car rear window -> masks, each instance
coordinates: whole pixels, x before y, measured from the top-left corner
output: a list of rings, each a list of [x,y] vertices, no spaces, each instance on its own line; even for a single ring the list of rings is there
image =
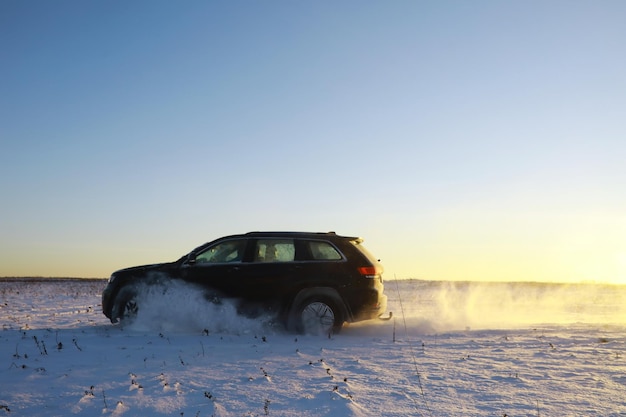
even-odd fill
[[[311,255],[314,260],[341,260],[342,256],[336,248],[329,243],[324,241],[308,241],[307,243],[309,247]]]

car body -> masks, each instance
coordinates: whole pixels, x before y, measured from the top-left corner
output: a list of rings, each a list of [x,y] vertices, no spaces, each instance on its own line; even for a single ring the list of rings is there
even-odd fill
[[[114,323],[130,318],[142,307],[137,305],[138,293],[142,285],[157,285],[172,280],[181,280],[195,285],[203,291],[207,300],[235,299],[240,312],[251,317],[261,312],[274,314],[288,329],[300,332],[338,332],[345,322],[353,322],[380,317],[386,310],[387,298],[383,291],[382,265],[363,247],[361,238],[341,236],[333,232],[321,233],[293,232],[251,232],[245,234],[226,236],[200,246],[174,262],[127,268],[114,272],[102,294],[102,312]]]

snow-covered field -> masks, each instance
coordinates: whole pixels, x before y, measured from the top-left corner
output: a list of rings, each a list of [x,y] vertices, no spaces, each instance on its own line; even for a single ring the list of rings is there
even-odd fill
[[[192,290],[182,287],[172,288],[165,297],[154,297],[131,327],[112,326],[100,311],[100,293],[106,282],[83,280],[2,280],[0,284],[0,416],[162,416],[622,416],[626,416],[626,286],[450,283],[415,281],[387,281],[386,289],[395,318],[386,322],[369,322],[346,326],[340,334],[329,337],[287,335],[267,318],[254,320],[237,317],[228,303],[217,306],[201,302]]]

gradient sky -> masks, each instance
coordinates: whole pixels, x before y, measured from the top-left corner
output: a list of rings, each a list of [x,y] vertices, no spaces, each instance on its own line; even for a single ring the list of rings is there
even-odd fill
[[[121,267],[176,259],[197,245],[224,235],[257,230],[335,231],[364,237],[366,246],[383,261],[386,277],[454,280],[597,281],[626,284],[626,1],[320,1],[1,1],[0,5],[0,276],[52,276],[107,277]]]

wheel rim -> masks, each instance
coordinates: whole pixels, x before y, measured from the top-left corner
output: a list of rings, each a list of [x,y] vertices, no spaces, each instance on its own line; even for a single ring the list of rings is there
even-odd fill
[[[335,316],[334,312],[330,306],[322,302],[314,302],[307,305],[302,312],[301,317],[304,333],[322,334],[326,334],[332,331],[335,323]]]
[[[133,299],[129,299],[124,305],[122,317],[123,315],[123,318],[131,318],[136,316],[138,311],[138,307],[137,302]]]

